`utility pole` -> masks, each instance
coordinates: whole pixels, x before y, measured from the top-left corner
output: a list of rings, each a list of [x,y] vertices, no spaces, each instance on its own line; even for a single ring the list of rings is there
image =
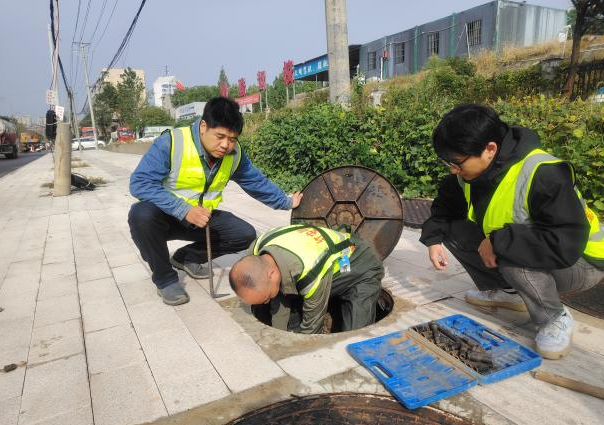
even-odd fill
[[[57,122],[57,134],[55,144],[55,150],[54,185],[53,196],[65,196],[70,194],[71,188],[71,148],[69,123]]]
[[[74,42],[74,44],[78,45],[81,57],[82,57],[84,67],[86,82],[88,101],[91,118],[93,130],[93,134],[95,145],[95,147],[98,151],[98,141],[97,137],[96,124],[94,114],[92,97],[90,89],[88,70],[86,53],[85,48],[89,46],[91,43]]]
[[[330,93],[330,102],[345,105],[350,105],[350,77],[347,29],[346,0],[325,0],[326,30],[327,36],[328,66]]]
[[[60,105],[58,89],[58,44],[59,40],[57,38],[57,48],[55,51],[54,44],[52,38],[52,33],[51,28],[49,23],[47,26],[48,33],[48,37],[50,53],[51,75],[53,77],[51,90],[56,91],[56,100],[58,105]],[[55,109],[54,105],[50,105],[53,110]]]

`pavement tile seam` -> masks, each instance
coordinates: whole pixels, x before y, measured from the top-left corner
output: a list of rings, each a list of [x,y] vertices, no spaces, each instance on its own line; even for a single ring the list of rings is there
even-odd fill
[[[110,267],[110,271],[112,279],[116,282],[117,289],[119,294],[131,327],[133,328],[137,341],[141,349],[145,363],[150,372],[155,388],[159,395],[164,409],[167,411],[167,406],[165,401],[160,390],[157,380],[150,367],[148,359],[143,347],[140,336],[138,333],[127,305],[126,304],[120,289],[118,280],[116,280],[114,269]],[[99,238],[99,234],[98,230],[93,223],[93,228],[98,239]],[[107,329],[100,329],[94,331],[96,332],[101,331]],[[88,370],[90,370],[90,366],[87,364]],[[123,367],[128,367],[132,365],[126,365]]]

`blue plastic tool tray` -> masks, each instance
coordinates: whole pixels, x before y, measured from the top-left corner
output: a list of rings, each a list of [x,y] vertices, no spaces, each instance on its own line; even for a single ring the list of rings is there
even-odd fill
[[[436,321],[439,326],[447,328],[452,333],[470,338],[477,342],[488,352],[492,353],[495,366],[489,373],[483,375],[473,370],[433,344],[412,329],[397,332],[348,345],[348,352],[361,364],[370,370],[373,375],[407,408],[413,409],[462,392],[478,384],[487,384],[501,380],[538,367],[541,363],[541,358],[538,354],[489,328],[462,315],[453,315]]]

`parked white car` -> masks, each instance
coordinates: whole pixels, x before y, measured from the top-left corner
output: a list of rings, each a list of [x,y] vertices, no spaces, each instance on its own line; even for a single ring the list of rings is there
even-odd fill
[[[92,138],[80,138],[80,142],[82,147],[82,149],[95,149],[96,145],[94,139]],[[72,150],[78,150],[79,148],[78,142],[77,138],[73,138],[75,139],[72,139]],[[99,139],[98,142],[98,147],[100,148],[105,147],[106,143],[103,141]]]

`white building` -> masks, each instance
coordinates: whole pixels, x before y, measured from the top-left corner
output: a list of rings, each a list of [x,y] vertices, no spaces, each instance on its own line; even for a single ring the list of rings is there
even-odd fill
[[[176,117],[175,115],[176,120],[186,119],[191,118],[202,115],[204,109],[207,102],[193,102],[188,104],[180,106],[181,107],[176,108]]]
[[[162,107],[163,105],[162,98],[167,95],[173,95],[176,88],[176,80],[174,76],[159,76],[155,81],[153,85],[154,105],[157,107]]]

